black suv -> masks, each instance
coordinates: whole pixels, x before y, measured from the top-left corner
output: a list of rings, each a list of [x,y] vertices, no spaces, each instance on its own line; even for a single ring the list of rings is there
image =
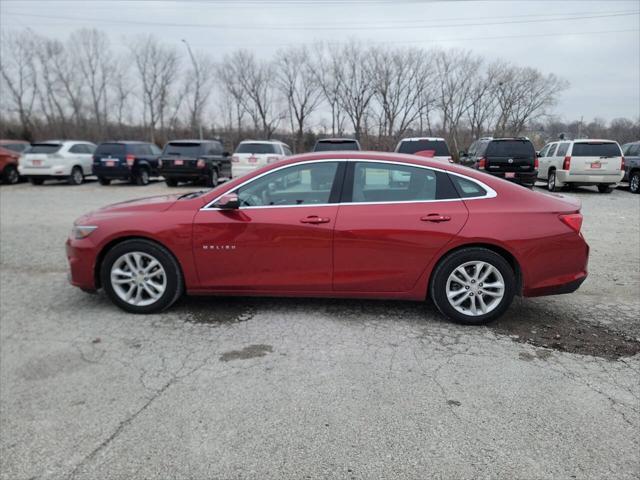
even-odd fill
[[[151,176],[158,176],[158,161],[161,151],[155,144],[143,142],[129,141],[110,141],[99,144],[93,154],[93,174],[97,176],[99,181],[103,185],[109,185],[113,179],[132,181],[139,185],[148,185]]]
[[[165,146],[160,159],[159,171],[164,178],[167,185],[173,187],[182,181],[204,181],[209,188],[217,186],[221,178],[231,179],[231,158],[230,153],[223,151],[222,140],[177,140],[168,142]]]
[[[534,186],[537,178],[538,158],[534,147],[531,141],[525,137],[501,138],[493,138],[489,137],[477,140],[469,147],[468,152],[460,152],[460,163],[466,166],[484,171],[498,177],[506,179],[530,188]]]

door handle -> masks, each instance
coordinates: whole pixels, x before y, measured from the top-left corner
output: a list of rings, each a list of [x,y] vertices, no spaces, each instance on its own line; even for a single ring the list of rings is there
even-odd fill
[[[446,215],[442,215],[435,213],[431,214],[429,214],[420,218],[421,221],[425,221],[437,223],[450,221],[451,217]]]
[[[301,223],[316,224],[328,223],[330,222],[330,218],[315,216],[309,216],[300,220]]]

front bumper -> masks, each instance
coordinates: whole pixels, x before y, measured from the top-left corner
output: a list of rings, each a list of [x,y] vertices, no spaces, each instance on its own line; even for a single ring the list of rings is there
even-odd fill
[[[19,165],[18,170],[21,175],[28,178],[30,177],[49,178],[56,178],[67,177],[71,175],[70,167],[65,165],[58,165],[50,167],[35,167],[25,166]]]
[[[66,242],[66,254],[69,265],[69,273],[68,278],[71,285],[78,287],[84,290],[93,291],[97,289],[96,275],[95,267],[97,258],[95,254],[96,248],[91,241],[87,238],[79,240],[69,237]]]
[[[582,174],[572,173],[571,171],[563,170],[558,170],[556,173],[556,179],[557,183],[565,184],[566,183],[574,183],[583,185],[612,184],[620,183],[624,176],[624,171],[614,172],[606,174]]]

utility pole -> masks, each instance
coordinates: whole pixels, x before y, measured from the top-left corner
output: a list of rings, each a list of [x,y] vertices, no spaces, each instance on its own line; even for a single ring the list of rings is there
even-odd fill
[[[578,132],[577,139],[582,138],[581,135],[583,120],[583,116],[581,116],[581,117],[578,128]]]
[[[185,44],[187,49],[195,71],[197,78],[195,98],[195,102],[199,101],[200,95],[199,88],[200,90],[200,79],[201,81],[198,64],[193,53],[189,44],[186,39],[180,40]],[[203,141],[203,132],[201,120],[200,118],[197,118],[199,133],[199,139]],[[196,105],[193,106],[196,107]]]

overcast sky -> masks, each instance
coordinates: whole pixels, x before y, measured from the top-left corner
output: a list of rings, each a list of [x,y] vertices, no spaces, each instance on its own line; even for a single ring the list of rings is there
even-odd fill
[[[323,1],[301,0],[190,0],[176,1],[0,0],[0,20],[3,32],[13,28],[30,27],[40,34],[63,39],[73,30],[83,27],[94,27],[107,32],[116,49],[126,49],[127,40],[140,33],[152,33],[187,54],[181,39],[186,39],[194,50],[206,51],[217,59],[237,48],[249,49],[260,55],[269,56],[281,47],[323,40],[330,42],[343,42],[353,38],[367,42],[380,44],[452,47],[470,49],[490,60],[503,58],[525,66],[534,66],[546,73],[552,72],[568,80],[571,85],[555,108],[559,118],[568,120],[599,117],[609,120],[616,117],[639,118],[640,112],[640,0],[620,1],[507,1],[327,0]]]

